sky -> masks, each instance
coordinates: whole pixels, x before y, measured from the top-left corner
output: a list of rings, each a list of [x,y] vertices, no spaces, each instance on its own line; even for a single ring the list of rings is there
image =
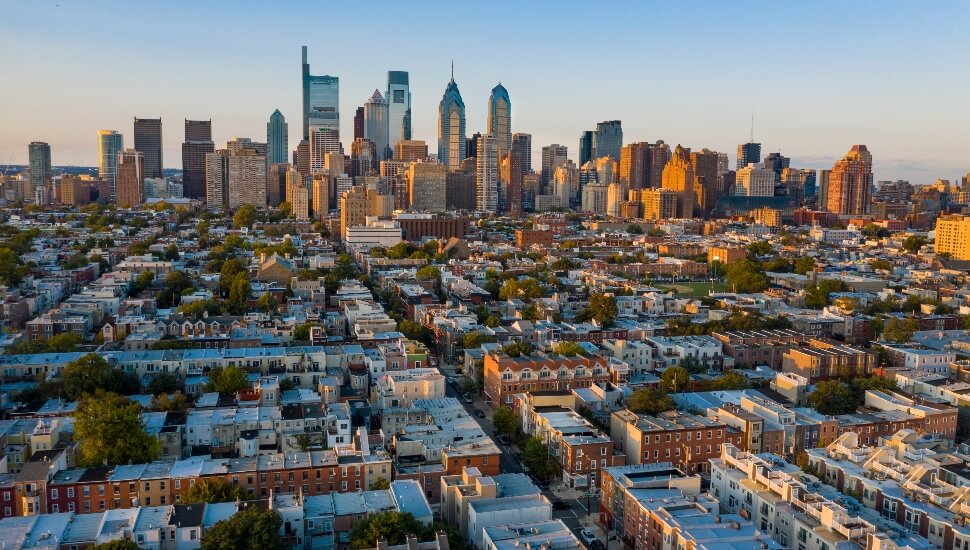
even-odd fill
[[[278,107],[289,122],[289,148],[294,150],[302,134],[300,46],[308,45],[311,72],[340,77],[341,136],[349,153],[354,112],[376,89],[385,90],[388,69],[410,71],[414,139],[424,139],[436,152],[437,110],[454,60],[455,77],[466,105],[468,135],[486,129],[486,105],[491,88],[500,81],[511,96],[513,131],[533,134],[533,166],[537,166],[542,145],[567,144],[570,158],[577,159],[580,134],[602,120],[622,119],[625,142],[656,141],[727,152],[733,168],[737,144],[748,140],[754,115],[754,139],[763,144],[763,154],[779,151],[800,168],[829,168],[856,143],[866,144],[873,155],[875,179],[931,183],[937,178],[960,179],[970,167],[970,62],[965,32],[970,26],[970,2],[834,1],[575,1],[402,2],[329,0],[325,2],[0,0],[0,165],[26,163],[29,141],[50,142],[54,165],[97,165],[97,130],[118,129],[131,147],[133,117],[163,118],[164,167],[180,169],[184,119],[211,119],[217,148],[234,136],[265,142],[266,121]]]

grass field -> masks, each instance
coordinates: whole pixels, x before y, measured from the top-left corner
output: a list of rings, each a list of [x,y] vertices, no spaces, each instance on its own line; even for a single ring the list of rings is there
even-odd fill
[[[707,296],[709,291],[713,289],[716,292],[730,292],[730,287],[724,283],[714,283],[713,288],[710,282],[684,282],[673,284],[662,284],[654,285],[658,288],[665,290],[673,290],[679,294],[684,295],[688,295],[692,297],[700,297]]]

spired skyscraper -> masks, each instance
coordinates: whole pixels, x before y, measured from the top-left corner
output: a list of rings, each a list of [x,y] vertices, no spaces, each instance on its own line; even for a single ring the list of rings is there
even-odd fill
[[[393,152],[400,141],[411,139],[411,94],[409,88],[409,75],[407,71],[393,71],[388,71],[388,81],[385,99],[387,103],[388,115],[387,119],[388,135],[388,146]]]
[[[162,146],[162,119],[140,119],[136,117],[134,121],[134,149],[141,152],[144,157],[144,178],[161,178],[163,169]]]
[[[388,104],[377,89],[364,105],[364,138],[370,140],[375,146],[378,162],[391,158],[392,154],[388,140]]]
[[[215,148],[212,139],[212,129],[211,120],[197,121],[185,119],[185,140],[182,145],[183,185],[183,196],[190,198],[204,199],[206,195],[206,155],[213,152]]]
[[[123,135],[113,130],[98,130],[99,174],[99,179],[108,182],[110,187],[112,196],[115,194],[118,156],[124,149],[123,142]]]
[[[458,168],[462,160],[466,157],[465,116],[465,107],[455,80],[452,65],[452,77],[447,86],[439,106],[438,151],[438,160],[453,170]],[[497,162],[495,169],[497,185]]]
[[[339,130],[339,81],[338,77],[326,75],[316,76],[310,74],[310,69],[307,59],[307,46],[302,46],[302,81],[303,103],[303,139],[309,139],[311,125],[323,126]]]
[[[288,126],[282,113],[277,109],[272,114],[267,124],[267,150],[268,162],[271,164],[286,163],[288,159]]]
[[[492,89],[488,104],[487,132],[496,139],[499,159],[505,158],[511,148],[512,143],[511,120],[511,102],[506,88],[500,83]]]

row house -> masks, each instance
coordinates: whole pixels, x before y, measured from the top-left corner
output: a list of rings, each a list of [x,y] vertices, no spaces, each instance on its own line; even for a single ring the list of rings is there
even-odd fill
[[[594,383],[603,383],[611,381],[611,376],[606,358],[596,355],[567,357],[539,352],[513,357],[501,352],[490,352],[484,356],[484,393],[494,407],[512,404],[514,395],[518,393],[538,391],[566,391],[576,388],[588,387]]]
[[[871,373],[878,365],[878,355],[873,352],[819,339],[812,339],[806,342],[801,342],[786,351],[783,358],[781,370],[795,373],[807,378],[812,382],[839,377],[864,376]]]
[[[708,471],[710,459],[720,455],[723,444],[741,445],[743,434],[740,430],[721,421],[702,416],[674,411],[670,411],[654,416],[640,414],[625,409],[611,413],[610,432],[617,450],[625,454],[627,463],[632,464],[671,462],[681,467],[688,473]]]
[[[722,342],[724,355],[733,358],[735,365],[767,365],[773,369],[781,371],[784,355],[791,347],[801,342],[807,341],[810,337],[802,333],[786,329],[779,330],[764,330],[715,332],[711,335]]]

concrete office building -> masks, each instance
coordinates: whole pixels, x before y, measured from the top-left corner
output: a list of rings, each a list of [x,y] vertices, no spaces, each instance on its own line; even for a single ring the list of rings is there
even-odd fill
[[[206,155],[215,152],[214,142],[212,140],[212,129],[211,120],[191,120],[185,119],[185,136],[182,146],[183,190],[186,197],[203,199],[206,195]]]
[[[163,159],[162,122],[161,118],[155,119],[140,119],[136,117],[134,121],[134,149],[141,152],[144,156],[145,170],[144,177],[158,178],[163,176]]]

